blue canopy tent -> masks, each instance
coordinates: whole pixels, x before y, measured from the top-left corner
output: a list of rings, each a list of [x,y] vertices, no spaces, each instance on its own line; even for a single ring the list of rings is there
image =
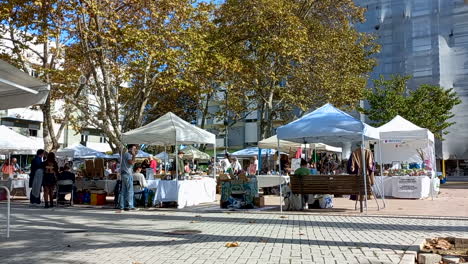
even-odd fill
[[[364,159],[364,142],[370,140],[375,140],[380,138],[379,130],[366,124],[346,113],[336,108],[331,104],[325,104],[325,105],[306,115],[286,125],[282,126],[277,129],[278,145],[278,149],[280,149],[280,140],[284,140],[301,143],[322,143],[334,145],[349,142],[361,142],[363,166],[363,174],[365,190],[365,208],[367,213],[367,186],[366,184],[367,178]]]
[[[148,158],[152,155],[148,153],[144,151],[143,152],[140,148],[140,150],[138,150],[138,152],[136,156],[136,158]],[[118,153],[111,155],[112,159],[113,158],[119,159],[120,158],[120,154]]]
[[[260,149],[257,147],[250,147],[232,153],[229,155],[235,156],[239,158],[249,158],[255,156],[259,156],[274,155],[276,151],[275,149]]]

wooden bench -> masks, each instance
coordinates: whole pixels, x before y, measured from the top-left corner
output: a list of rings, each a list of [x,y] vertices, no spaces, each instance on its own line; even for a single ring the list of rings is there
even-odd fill
[[[360,211],[363,212],[363,197],[365,193],[363,177],[358,175],[310,175],[306,176],[294,175],[290,177],[291,190],[295,194],[323,194],[346,195],[357,195],[360,199]],[[367,185],[367,194],[372,194],[372,190],[368,176]]]

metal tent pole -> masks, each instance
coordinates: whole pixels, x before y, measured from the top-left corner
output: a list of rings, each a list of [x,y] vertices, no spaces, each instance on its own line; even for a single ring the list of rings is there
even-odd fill
[[[386,208],[385,197],[385,193],[384,195],[385,188],[383,172],[383,168],[382,153],[382,142],[379,138],[379,142],[378,144],[379,148],[379,152],[380,170],[380,174],[382,181],[381,185],[382,189],[381,192],[381,196],[383,203],[383,208]]]
[[[213,170],[213,177],[216,182],[216,159],[217,161],[216,154],[216,142],[214,145],[214,155]]]
[[[431,174],[431,178],[430,176],[431,182],[430,186],[431,190],[431,199],[433,202],[434,198],[434,173],[435,175],[434,171],[434,168],[430,168],[432,169]],[[428,138],[426,139],[427,143],[427,151],[431,150],[430,149],[429,139]],[[425,162],[425,160],[423,160],[423,165]],[[432,167],[435,167],[432,165],[431,163]],[[432,160],[432,157],[431,158]]]
[[[280,152],[280,142],[278,138],[277,139],[277,145],[278,157],[277,157],[279,165],[279,171],[280,189],[280,212],[282,215],[283,211],[283,204],[282,187],[282,180],[281,171]]]
[[[362,171],[364,179],[364,186],[365,204],[365,213],[367,214],[368,209],[367,206],[367,171],[365,159],[365,147],[364,142],[365,144],[364,130],[362,133],[361,156],[362,162]],[[360,200],[360,197],[359,198]]]
[[[176,181],[178,181],[178,180],[179,174],[178,176],[179,170],[178,153],[177,144],[177,140],[175,143],[175,149],[176,165]]]

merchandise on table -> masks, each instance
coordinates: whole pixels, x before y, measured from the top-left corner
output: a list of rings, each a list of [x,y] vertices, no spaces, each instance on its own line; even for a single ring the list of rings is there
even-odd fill
[[[383,173],[384,176],[429,176],[429,178],[432,174],[432,172],[428,170],[420,169],[392,169],[388,170],[385,170]]]

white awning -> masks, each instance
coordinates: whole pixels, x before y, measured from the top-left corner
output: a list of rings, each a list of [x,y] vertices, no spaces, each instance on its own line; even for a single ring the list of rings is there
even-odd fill
[[[142,127],[129,131],[123,134],[123,142],[129,144],[165,145],[171,145],[182,144],[186,145],[197,144],[215,144],[216,142],[214,134],[195,126],[187,122],[171,112],[169,112],[156,120]]]
[[[338,152],[342,152],[342,147],[336,147],[320,143],[303,144],[284,140],[280,140],[280,151],[287,152],[288,152],[292,149],[303,148],[309,148],[314,149],[320,151]],[[261,148],[277,149],[278,146],[277,137],[276,135],[273,136],[268,138],[260,141],[258,142],[258,146]]]
[[[43,104],[48,96],[49,90],[49,86],[41,81],[33,77],[2,60],[0,60],[0,110],[15,108],[25,107],[37,104]]]

